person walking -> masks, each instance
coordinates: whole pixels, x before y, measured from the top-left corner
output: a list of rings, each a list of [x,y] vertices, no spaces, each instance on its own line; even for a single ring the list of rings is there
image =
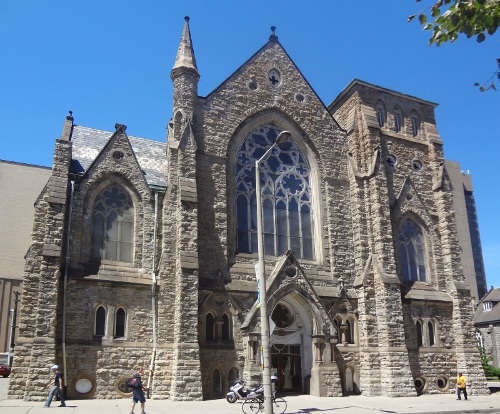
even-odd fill
[[[137,367],[136,372],[133,377],[137,379],[137,387],[132,389],[133,393],[131,410],[130,414],[134,414],[135,404],[140,401],[141,407],[141,414],[146,414],[144,410],[145,410],[145,405],[146,399],[144,394],[145,388],[142,383],[142,379],[143,367]]]
[[[55,372],[55,377],[53,381],[49,382],[46,387],[52,386],[47,399],[43,407],[49,407],[55,394],[57,393],[60,399],[60,403],[59,407],[66,407],[64,395],[63,380],[63,374],[59,370],[58,364],[51,367],[51,372]]]
[[[461,371],[458,373],[457,382],[457,399],[461,401],[461,393],[465,394],[464,395],[464,399],[467,400],[466,382],[466,378]]]

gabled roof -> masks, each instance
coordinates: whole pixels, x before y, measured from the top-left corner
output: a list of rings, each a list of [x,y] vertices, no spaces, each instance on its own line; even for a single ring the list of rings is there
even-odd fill
[[[480,301],[474,315],[474,320],[475,324],[483,324],[487,323],[500,322],[500,288],[492,288]],[[483,304],[491,301],[491,310],[485,310]]]
[[[275,33],[275,26],[271,27],[272,33],[270,36],[268,41],[232,73],[219,85],[211,92],[204,98],[208,99],[212,95],[216,93],[223,88],[226,83],[234,76],[238,73],[242,71],[248,64],[258,56],[266,49],[276,45],[279,47],[290,61],[294,68],[297,72],[303,79],[306,84],[317,99],[323,106],[326,112],[328,112],[326,105],[309,82],[280,42],[279,43],[278,37]],[[333,121],[338,125],[337,121],[332,117]]]
[[[151,186],[167,187],[167,182],[166,171],[167,173],[166,143],[150,140],[143,138],[128,136],[129,140],[139,164],[145,175],[146,182]],[[100,130],[74,125],[72,137],[73,147],[71,173],[82,174],[87,170],[105,146],[113,134],[112,132]]]

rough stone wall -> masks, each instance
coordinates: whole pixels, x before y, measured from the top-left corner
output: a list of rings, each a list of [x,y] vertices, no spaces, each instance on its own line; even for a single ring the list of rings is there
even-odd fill
[[[62,253],[64,249],[66,218],[66,195],[68,188],[67,175],[71,158],[71,143],[65,140],[56,140],[52,173],[45,191],[40,197],[35,209],[35,220],[32,235],[32,244],[27,256],[25,271],[23,275],[24,287],[19,316],[19,332],[16,344],[16,356],[13,365],[8,394],[10,398],[36,399],[45,394],[46,377],[47,369],[61,358],[57,344],[61,334],[60,326],[57,322],[61,306],[60,285]]]

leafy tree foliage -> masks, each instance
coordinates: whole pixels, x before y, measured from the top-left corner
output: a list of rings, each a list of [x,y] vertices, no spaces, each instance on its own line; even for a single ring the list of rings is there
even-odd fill
[[[493,35],[497,30],[500,23],[500,0],[432,0],[436,2],[419,13],[409,16],[408,21],[410,22],[418,16],[418,21],[423,27],[423,29],[431,32],[431,36],[429,42],[430,45],[435,44],[438,46],[447,42],[452,42],[456,40],[460,34],[464,34],[467,38],[471,38],[475,37],[478,43],[485,41],[487,35]],[[497,90],[492,80],[496,77],[500,80],[500,59],[497,59],[497,67],[490,79],[482,84],[476,83],[473,85],[479,87],[480,91],[484,91],[490,89]],[[421,2],[421,0],[416,0],[416,2]]]
[[[484,347],[478,346],[478,347],[480,354],[481,363],[483,367],[485,374],[485,376],[490,378],[494,377],[498,377],[500,380],[500,369],[498,368],[493,367],[492,363],[493,359],[492,355],[488,355]]]

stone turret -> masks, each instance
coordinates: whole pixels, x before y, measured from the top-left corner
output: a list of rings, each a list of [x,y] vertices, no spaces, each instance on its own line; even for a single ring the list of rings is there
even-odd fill
[[[168,126],[168,140],[167,155],[168,165],[167,178],[168,182],[163,214],[166,218],[163,229],[164,250],[162,268],[169,271],[160,275],[164,282],[162,295],[168,299],[169,306],[159,310],[159,320],[164,319],[168,325],[174,320],[175,330],[165,333],[174,344],[172,355],[168,358],[172,359],[172,374],[170,397],[174,400],[202,400],[201,374],[198,338],[198,249],[198,204],[196,170],[196,154],[197,148],[194,129],[199,75],[196,65],[189,27],[189,18],[186,17],[183,31],[174,66],[171,73],[173,84],[173,117]]]

